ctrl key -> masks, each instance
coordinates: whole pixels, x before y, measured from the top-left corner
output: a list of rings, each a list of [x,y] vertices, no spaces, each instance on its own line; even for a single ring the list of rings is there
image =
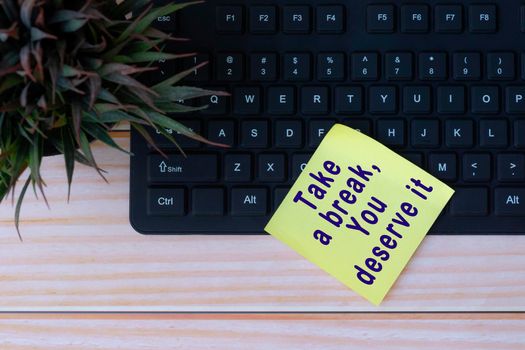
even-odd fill
[[[235,216],[264,216],[267,212],[267,188],[233,188],[231,192],[231,213]]]
[[[186,197],[185,189],[181,188],[169,189],[148,189],[148,215],[153,216],[181,216],[185,215],[185,195]]]
[[[498,216],[525,216],[525,188],[495,188],[495,214]]]

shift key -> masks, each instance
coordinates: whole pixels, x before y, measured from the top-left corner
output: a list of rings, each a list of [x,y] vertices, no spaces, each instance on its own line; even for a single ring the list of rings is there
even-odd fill
[[[218,172],[217,155],[211,154],[190,154],[185,157],[182,155],[178,154],[176,155],[169,155],[166,157],[159,155],[152,155],[148,156],[148,179],[150,183],[170,183],[193,182],[213,182],[217,180],[218,176]]]

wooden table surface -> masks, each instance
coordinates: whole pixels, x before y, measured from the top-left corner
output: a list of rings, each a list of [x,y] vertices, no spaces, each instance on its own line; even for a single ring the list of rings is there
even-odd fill
[[[439,349],[447,346],[477,349],[525,349],[525,275],[525,236],[428,236],[381,306],[375,307],[270,236],[143,236],[133,231],[128,222],[129,160],[126,155],[97,144],[95,152],[100,164],[108,173],[109,185],[103,182],[93,170],[78,166],[70,204],[66,200],[65,174],[61,157],[46,158],[43,171],[51,210],[29,193],[23,207],[21,228],[24,242],[20,242],[13,227],[13,209],[10,203],[0,204],[0,310],[7,313],[0,317],[0,349],[65,349],[68,342],[75,342],[79,349],[108,349],[120,342],[142,341],[149,336],[156,339],[147,349],[156,349],[176,339],[183,349],[193,342],[200,348],[212,348],[217,340],[231,349],[241,337],[256,342],[262,339],[279,339],[294,348],[306,343],[332,349],[350,342],[378,341],[378,348],[431,349],[439,346],[424,339],[440,341]],[[90,348],[83,339],[101,328],[108,335]],[[39,347],[31,342],[46,333],[58,337],[53,345]],[[133,338],[124,341],[118,337],[139,324],[141,331]],[[128,147],[128,133],[116,133],[118,143]],[[61,341],[58,334],[71,331],[70,337]],[[145,312],[149,314],[119,314],[119,312]],[[183,314],[162,315],[156,312],[175,312]],[[92,314],[68,314],[64,312],[88,312]],[[59,312],[51,314],[35,314],[35,312]],[[219,316],[214,312],[234,312]],[[108,315],[95,312],[116,312]],[[205,312],[197,315],[183,313]]]

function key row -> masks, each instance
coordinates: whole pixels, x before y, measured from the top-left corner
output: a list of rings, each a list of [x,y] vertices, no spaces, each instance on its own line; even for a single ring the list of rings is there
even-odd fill
[[[388,52],[382,55],[376,52],[354,52],[348,56],[343,52],[330,52],[320,53],[315,56],[307,52],[293,52],[281,54],[267,52],[253,53],[248,56],[234,52],[217,53],[213,64],[194,70],[187,79],[191,81],[209,81],[213,67],[216,81],[235,82],[247,79],[258,82],[283,80],[293,82],[305,82],[314,79],[321,81],[343,81],[349,78],[355,81],[376,81],[382,78],[393,81],[407,81],[417,79],[424,81],[453,79],[459,81],[474,81],[484,79],[495,81],[508,81],[516,79],[521,70],[521,79],[525,80],[525,54],[521,55],[521,68],[519,59],[514,52],[490,52],[484,55],[478,52],[457,52],[450,54],[443,52],[423,52],[416,54],[409,52]],[[183,68],[189,69],[201,63],[210,61],[211,57],[207,54],[200,54],[185,61]],[[168,63],[160,64],[160,71],[164,72],[172,68]]]
[[[370,33],[392,33],[396,32],[398,25],[402,33],[427,33],[431,26],[432,10],[427,4],[403,5],[400,8],[400,16],[398,14],[398,8],[392,4],[376,4],[367,6],[367,31]],[[465,19],[463,6],[458,4],[451,4],[447,5],[436,5],[433,10],[434,14],[434,30],[439,33],[462,33],[465,27],[464,23]],[[468,6],[468,30],[472,33],[493,33],[497,31],[498,22],[497,15],[497,6],[494,4],[476,4]],[[400,25],[396,24],[399,16]]]
[[[314,10],[309,6],[286,6],[282,7],[282,15],[279,14],[280,8],[270,5],[263,6],[250,6],[248,9],[243,6],[216,6],[216,28],[219,33],[230,34],[241,34],[247,29],[250,33],[257,34],[276,34],[282,27],[282,32],[289,34],[307,34],[311,32],[313,28],[312,24],[315,17],[315,30],[321,34],[332,34],[343,33],[345,29],[345,21],[346,11],[344,5],[325,5],[317,6]]]

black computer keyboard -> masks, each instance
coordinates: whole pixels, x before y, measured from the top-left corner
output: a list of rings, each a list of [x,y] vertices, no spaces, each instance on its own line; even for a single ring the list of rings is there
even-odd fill
[[[160,157],[138,134],[132,132],[130,220],[135,229],[145,234],[233,234],[260,233],[323,137],[334,123],[343,123],[373,137],[452,186],[457,192],[430,233],[465,234],[525,234],[525,4],[522,0],[478,1],[373,2],[369,1],[258,1],[210,1],[185,10],[176,17],[159,17],[156,26],[192,39],[188,44],[177,43],[176,51],[200,53],[176,65],[160,62],[160,69],[150,78],[157,79],[205,61],[211,62],[187,78],[185,83],[230,92],[232,97],[213,96],[197,101],[182,101],[190,105],[209,104],[209,109],[196,113],[174,115],[177,119],[212,141],[228,144],[231,148],[221,149],[204,145],[189,139],[176,137],[189,155],[186,160],[174,146],[153,130],[152,135],[169,158]]]

